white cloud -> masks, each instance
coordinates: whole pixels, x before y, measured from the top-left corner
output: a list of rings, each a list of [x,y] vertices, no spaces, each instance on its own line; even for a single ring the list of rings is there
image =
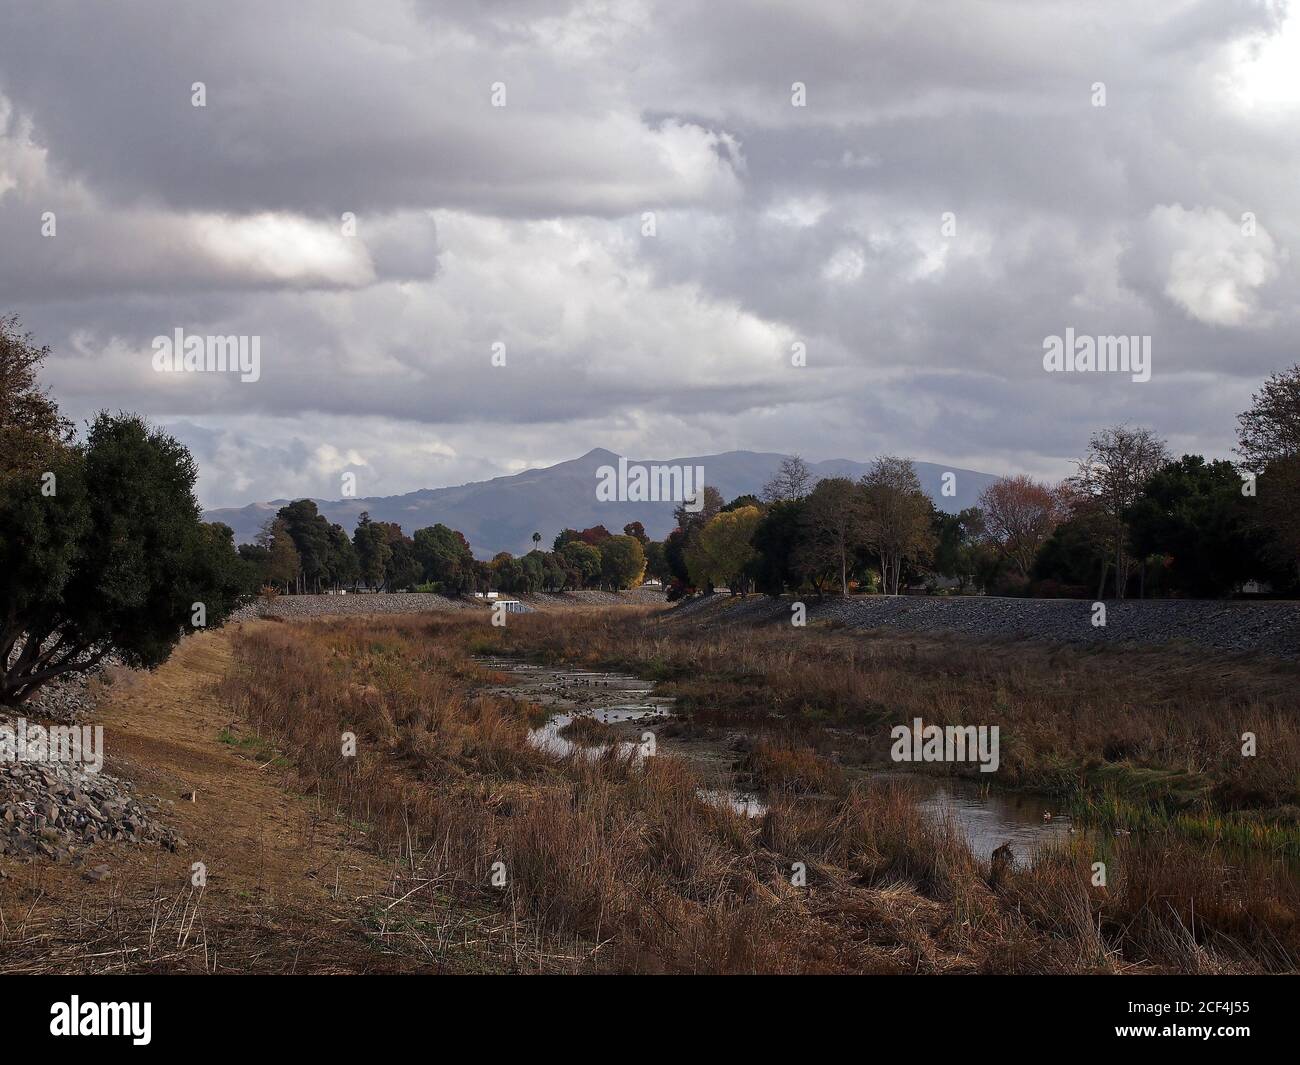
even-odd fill
[[[1300,107],[1300,14],[1293,8],[1287,9],[1279,6],[1279,11],[1287,11],[1285,18],[1266,32],[1234,43],[1230,49],[1231,63],[1221,79],[1231,98],[1244,109],[1260,113]]]
[[[323,443],[316,446],[312,454],[312,469],[316,476],[325,478],[344,471],[352,467],[366,467],[370,465],[356,448],[341,449],[329,443]]]
[[[1191,317],[1206,324],[1225,326],[1260,326],[1264,324],[1260,289],[1279,275],[1279,265],[1287,255],[1277,249],[1270,235],[1258,224],[1253,235],[1243,234],[1243,224],[1216,208],[1195,207],[1189,210],[1176,203],[1154,207],[1148,217],[1142,239],[1148,244],[1146,253],[1164,276],[1163,293]]]
[[[357,237],[343,235],[342,225],[329,225],[283,214],[262,213],[246,217],[200,216],[191,222],[196,245],[221,269],[253,278],[298,284],[309,283],[355,286],[366,285],[375,279],[374,269],[363,241]]]

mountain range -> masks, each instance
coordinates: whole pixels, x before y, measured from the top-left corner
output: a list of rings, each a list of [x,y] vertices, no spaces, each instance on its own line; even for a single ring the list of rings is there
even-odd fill
[[[478,558],[490,558],[501,550],[520,555],[532,549],[532,533],[540,531],[546,550],[563,527],[582,529],[600,524],[617,534],[628,523],[639,520],[653,539],[662,539],[674,528],[674,502],[605,502],[597,499],[598,470],[605,465],[617,467],[619,455],[598,447],[577,458],[550,466],[458,486],[418,490],[403,495],[315,501],[321,514],[351,532],[363,510],[375,521],[397,522],[409,536],[416,529],[440,522],[464,533]],[[703,466],[705,483],[718,489],[726,501],[746,493],[758,494],[786,456],[776,453],[731,451],[720,454],[655,460],[629,460],[629,464]],[[939,508],[952,513],[974,505],[985,486],[997,479],[994,475],[924,462],[913,463],[925,492]],[[251,542],[266,521],[290,501],[285,499],[206,511],[205,520],[223,522],[233,528],[237,542]],[[860,477],[868,470],[870,463],[834,459],[808,464],[815,478]],[[940,494],[945,472],[955,473],[954,495]]]

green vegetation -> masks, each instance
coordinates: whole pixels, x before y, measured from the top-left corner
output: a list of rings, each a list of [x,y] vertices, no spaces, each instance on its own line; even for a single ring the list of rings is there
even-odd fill
[[[670,599],[724,585],[740,595],[754,588],[770,594],[917,590],[1074,597],[1228,596],[1256,586],[1282,595],[1300,590],[1300,372],[1300,365],[1270,378],[1241,420],[1241,466],[1187,454],[1175,460],[1151,430],[1117,426],[1094,433],[1076,474],[1056,486],[1021,475],[999,479],[982,493],[978,506],[948,515],[927,499],[908,460],[885,455],[858,481],[834,477],[818,481],[799,457],[785,459],[758,499],[744,496],[724,505],[715,491],[696,514],[677,509],[678,526],[663,543],[663,565],[671,578]]]
[[[21,703],[53,679],[90,669],[110,655],[137,669],[160,665],[184,633],[220,624],[246,593],[250,575],[235,553],[232,530],[221,524],[204,524],[193,491],[197,475],[190,452],[174,439],[131,414],[98,415],[78,441],[50,397],[36,386],[35,373],[49,351],[35,346],[12,319],[0,320],[0,562],[0,703]]]

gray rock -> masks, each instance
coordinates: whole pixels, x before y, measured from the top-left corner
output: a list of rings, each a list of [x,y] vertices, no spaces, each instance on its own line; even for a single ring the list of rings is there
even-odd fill
[[[832,622],[857,631],[875,629],[920,632],[947,632],[982,640],[1032,640],[1062,644],[1122,644],[1132,646],[1190,645],[1225,653],[1252,652],[1286,658],[1300,658],[1300,603],[1291,601],[1147,600],[1106,600],[1106,625],[1092,625],[1092,600],[1034,599],[970,596],[888,596],[818,597],[804,596],[808,622]],[[724,624],[790,624],[792,597],[749,596],[742,600],[719,594],[686,600],[668,613],[667,618]]]
[[[82,846],[113,840],[123,840],[175,850],[184,844],[172,830],[155,818],[131,795],[128,783],[104,774],[86,775],[77,767],[24,762],[0,762],[0,853],[27,856],[44,855],[58,861],[79,861]]]

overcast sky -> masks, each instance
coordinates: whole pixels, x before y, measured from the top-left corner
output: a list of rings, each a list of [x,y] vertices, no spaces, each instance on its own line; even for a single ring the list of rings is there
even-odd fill
[[[1238,413],[1266,375],[1300,360],[1300,6],[1244,0],[943,2],[539,2],[194,3],[7,2],[0,18],[0,312],[14,311],[55,353],[45,374],[66,412],[81,420],[98,408],[136,410],[167,426],[195,450],[205,506],[307,494],[338,498],[342,473],[356,473],[358,495],[395,494],[547,465],[601,446],[646,459],[742,448],[864,460],[884,451],[997,473],[1067,474],[1093,428],[1120,422],[1154,426],[1176,450],[1228,455]],[[1151,381],[1120,374],[1048,374],[1042,367],[1044,337],[1074,332],[1151,336]],[[151,341],[175,331],[261,337],[261,377],[155,371]],[[805,344],[807,366],[791,365],[793,344]]]

